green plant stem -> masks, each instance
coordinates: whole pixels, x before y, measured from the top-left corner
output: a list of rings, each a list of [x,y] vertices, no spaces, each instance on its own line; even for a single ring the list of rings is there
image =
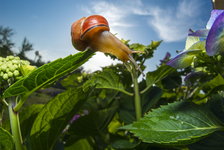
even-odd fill
[[[13,137],[15,144],[16,150],[24,150],[22,143],[23,143],[21,133],[18,112],[15,112],[13,108],[15,104],[15,100],[14,99],[10,99],[9,101],[8,110],[9,108],[9,113],[10,121],[11,129]]]
[[[132,80],[134,85],[133,89],[134,87],[134,95],[135,97],[134,96],[135,102],[135,108],[136,116],[136,120],[139,120],[142,116],[141,102],[139,90],[138,79],[137,71],[133,65],[131,68],[131,72],[130,70],[132,78]]]
[[[18,112],[21,108],[27,99],[28,97],[26,94],[24,95],[18,100],[17,99],[18,102],[16,106],[14,107],[14,111]]]

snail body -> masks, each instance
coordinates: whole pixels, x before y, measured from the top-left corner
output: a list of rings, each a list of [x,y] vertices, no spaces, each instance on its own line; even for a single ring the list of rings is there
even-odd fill
[[[129,48],[110,32],[110,30],[109,25],[107,21],[103,16],[97,15],[93,15],[91,16],[82,18],[73,23],[71,30],[72,42],[74,47],[78,50],[83,51],[87,49],[88,48],[95,51],[99,51],[104,53],[108,53],[116,56],[116,57],[124,62],[130,61],[139,69],[140,69],[137,64],[134,60],[131,54],[134,53],[140,53],[142,52],[130,50]]]

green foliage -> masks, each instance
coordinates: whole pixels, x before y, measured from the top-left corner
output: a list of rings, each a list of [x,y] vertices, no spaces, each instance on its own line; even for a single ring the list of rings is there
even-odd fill
[[[165,65],[158,68],[158,69],[152,72],[148,72],[146,77],[147,89],[151,87],[152,85],[157,83],[157,82],[162,80],[162,79],[166,77],[170,74],[175,71],[175,69],[169,66]]]
[[[14,148],[14,144],[12,136],[9,132],[2,128],[0,128],[0,150],[12,150]]]
[[[76,88],[78,89],[70,89],[63,93],[58,95],[48,103],[45,105],[36,118],[34,122],[32,127],[30,137],[31,135],[31,146],[32,150],[49,150],[53,148],[55,144],[62,132],[65,128],[69,121],[72,117],[79,109],[88,97],[88,94],[83,92],[81,88]]]
[[[222,125],[214,115],[204,106],[199,106],[195,104],[192,104],[188,102],[175,102],[154,110],[146,115],[139,121],[135,122],[132,124],[122,127],[122,129],[126,129],[132,132],[136,136],[145,142],[158,144],[165,145],[173,145],[171,146],[178,145],[186,145],[194,142],[216,131],[224,129]]]
[[[75,149],[80,150],[93,150],[93,149],[89,143],[88,140],[84,139],[81,139],[71,145],[66,147],[65,146],[65,150],[77,150]]]
[[[195,143],[189,146],[190,149],[195,150],[222,150],[224,146],[223,139],[224,141],[224,135],[223,131],[221,132],[216,132],[210,136],[209,136],[204,139],[202,139],[202,140]]]
[[[48,64],[42,66],[33,71],[29,66],[24,66],[20,67],[19,74],[25,76],[10,86],[11,78],[5,78],[13,75],[7,72],[13,64],[8,62],[0,67],[0,78],[1,81],[7,81],[7,85],[1,86],[0,101],[0,127],[0,149],[13,149],[16,142],[16,150],[21,150],[24,145],[27,150],[67,150],[78,149],[82,150],[103,149],[107,150],[112,149],[131,149],[142,150],[151,149],[155,150],[188,148],[194,150],[200,150],[221,149],[218,147],[223,147],[224,97],[224,74],[223,69],[224,57],[220,55],[210,57],[206,54],[205,41],[201,40],[197,37],[189,36],[186,41],[186,44],[183,52],[173,59],[169,60],[170,55],[163,60],[161,65],[154,71],[146,73],[146,77],[139,78],[140,74],[133,66],[129,66],[127,61],[125,64],[111,65],[93,73],[87,73],[81,68],[77,69],[90,58],[94,53],[90,51],[86,51],[71,55],[62,59],[58,59]],[[133,56],[140,68],[145,72],[146,64],[146,60],[152,57],[155,50],[161,43],[161,41],[153,41],[148,45],[136,43],[131,44],[127,41],[122,41],[133,50],[144,52],[135,54]],[[8,102],[12,102],[8,107],[10,111],[15,117],[11,122],[16,122],[16,116],[19,114],[23,143],[19,140],[12,141],[12,135],[7,132],[14,129],[10,128],[7,110]],[[39,92],[54,93],[48,101],[41,97],[41,104],[30,105],[30,103],[38,103],[31,95]],[[20,53],[21,57],[25,56],[26,51],[32,50],[32,45],[25,38]],[[28,97],[32,99],[29,103],[25,103]],[[41,57],[37,51],[35,56]],[[5,59],[9,60],[13,57],[9,56]],[[5,31],[7,35],[11,31]],[[54,88],[43,89],[52,86]],[[7,90],[3,94],[3,88]],[[172,67],[180,68],[177,70]],[[19,132],[16,133],[18,138]]]
[[[50,83],[54,82],[64,75],[76,69],[82,65],[84,63],[91,57],[93,53],[89,51],[84,51],[86,52],[81,52],[74,55],[71,55],[63,59],[58,59],[48,64],[44,65],[37,69],[27,76],[21,79],[5,91],[3,95],[5,98],[24,94],[29,95],[33,92],[40,88],[45,86]]]
[[[42,104],[36,104],[29,106],[23,109],[19,115],[20,119],[20,123],[23,128],[21,128],[22,136],[24,137],[29,136],[32,126],[39,112],[40,112],[44,105]]]
[[[106,89],[111,89],[119,91],[124,93],[128,95],[133,95],[133,94],[127,91],[126,91],[121,79],[115,70],[109,69],[104,69],[104,71],[102,72],[96,73],[90,80],[85,83],[85,87],[87,88],[91,86],[95,86],[95,88]]]
[[[112,147],[116,149],[134,149],[140,142],[141,141],[137,141],[131,140],[133,141],[129,140],[123,139],[119,139],[117,140],[112,143]]]
[[[112,108],[100,110],[91,112],[87,115],[82,117],[76,121],[72,124],[69,130],[69,133],[80,136],[81,137],[87,137],[91,135],[100,134],[105,130],[112,119],[117,109],[116,107],[110,107]]]
[[[138,51],[142,51],[145,53],[139,56],[134,57],[135,60],[137,61],[144,62],[145,60],[150,58],[153,57],[153,53],[161,43],[163,41],[150,41],[152,42],[148,45],[138,44],[140,43],[134,43],[129,45],[130,49],[136,50]]]

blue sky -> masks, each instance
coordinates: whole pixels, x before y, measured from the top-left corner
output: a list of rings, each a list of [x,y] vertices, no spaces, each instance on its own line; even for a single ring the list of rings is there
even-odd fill
[[[170,52],[174,57],[177,50],[182,50],[185,45],[185,39],[189,28],[195,29],[193,30],[204,28],[209,18],[212,7],[210,0],[37,0],[22,0],[18,1],[14,0],[0,0],[0,25],[11,28],[16,32],[12,39],[16,43],[16,47],[19,47],[24,37],[27,37],[29,41],[33,44],[35,50],[39,50],[44,60],[52,60],[79,52],[74,49],[71,43],[70,30],[72,23],[83,16],[88,16],[92,14],[97,14],[105,16],[108,20],[112,33],[117,33],[117,37],[131,40],[131,43],[136,43],[149,44],[153,40],[163,40],[163,42],[156,52],[153,59],[147,62],[147,70],[152,70],[159,64],[159,60],[163,58],[166,52]],[[109,65],[111,63],[116,63],[98,52],[88,63],[84,65],[85,69],[90,70],[95,70],[100,68],[99,66]],[[34,58],[34,51],[29,53],[29,57]]]

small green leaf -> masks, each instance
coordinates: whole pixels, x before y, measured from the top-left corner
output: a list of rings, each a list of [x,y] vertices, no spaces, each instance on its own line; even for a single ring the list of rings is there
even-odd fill
[[[135,122],[132,124],[122,127],[122,129],[127,129],[136,136],[140,138],[144,142],[164,145],[185,145],[196,142],[198,140],[216,131],[223,129],[223,127],[219,120],[209,111],[205,105],[197,105],[192,103],[186,102],[182,102],[178,102],[172,103],[162,107],[154,110],[146,115],[139,121]]]
[[[112,147],[116,149],[134,149],[139,143],[140,145],[140,141],[133,141],[135,140],[131,141],[126,139],[119,139],[117,140],[112,143]]]
[[[105,69],[101,72],[99,72],[95,74],[92,78],[85,83],[84,87],[85,89],[92,86],[95,86],[95,88],[104,89],[111,89],[119,91],[124,93],[128,95],[133,95],[133,94],[125,90],[125,88],[119,76],[114,70],[110,69]]]
[[[156,104],[157,104],[161,97],[163,92],[162,91],[160,88],[156,87],[152,87],[149,91],[143,94],[141,99],[142,103],[142,108],[143,114],[147,112],[154,107],[155,109]]]
[[[65,150],[93,150],[93,149],[89,143],[88,140],[84,139],[81,139],[71,145],[66,147],[65,146]]]
[[[204,86],[211,87],[209,88],[214,88],[221,85],[224,85],[224,79],[219,73],[218,75],[208,82],[207,83],[206,82]]]
[[[29,95],[33,92],[40,88],[57,80],[61,77],[72,71],[73,71],[79,67],[89,59],[93,54],[93,52],[89,51],[83,51],[85,52],[80,52],[76,54],[72,55],[69,56],[62,59],[61,58],[54,61],[50,63],[44,65],[30,73],[29,75],[21,79],[4,91],[3,95],[5,98],[13,96],[21,95],[22,94],[26,94],[27,97]]]
[[[42,104],[34,104],[36,105],[32,105],[27,107],[20,112],[22,113],[19,113],[20,122],[22,129],[21,127],[22,136],[25,137],[28,135],[29,135],[31,129],[34,121],[36,118],[39,112],[40,112],[44,105]]]
[[[175,71],[175,69],[167,65],[162,65],[164,66],[161,66],[156,70],[152,72],[148,72],[146,76],[146,82],[147,86],[146,89],[145,89],[140,93],[143,93],[149,89],[153,84],[155,84],[163,79],[167,76]]]
[[[211,136],[206,137],[206,138],[199,141],[191,145],[189,145],[189,148],[192,150],[223,150],[224,144],[224,132],[222,131],[218,132],[213,133]]]
[[[108,125],[112,119],[117,109],[117,107],[112,107],[108,109],[105,109],[97,111],[93,111],[89,114],[80,118],[75,121],[74,122],[71,126],[68,133],[83,137],[87,137],[87,136],[99,134],[101,130],[102,131],[105,130]]]
[[[144,53],[140,55],[142,56],[146,59],[151,58],[153,55],[154,50],[156,50],[159,45],[160,45],[162,41],[150,41],[152,42],[148,45],[145,45],[137,43],[134,43],[129,46],[131,50],[132,49],[138,51],[143,51]],[[142,59],[137,57],[135,60],[137,61],[138,59],[139,61]]]
[[[14,144],[12,136],[9,132],[2,128],[0,128],[0,150],[13,150],[14,146]]]
[[[64,92],[65,93],[58,94],[55,98],[51,100],[46,104],[38,115],[33,124],[31,131],[31,146],[33,150],[51,150],[53,147],[58,138],[61,134],[64,128],[65,128],[69,121],[72,117],[79,109],[88,97],[88,94],[83,92],[81,88],[78,88],[74,89],[70,89]]]

